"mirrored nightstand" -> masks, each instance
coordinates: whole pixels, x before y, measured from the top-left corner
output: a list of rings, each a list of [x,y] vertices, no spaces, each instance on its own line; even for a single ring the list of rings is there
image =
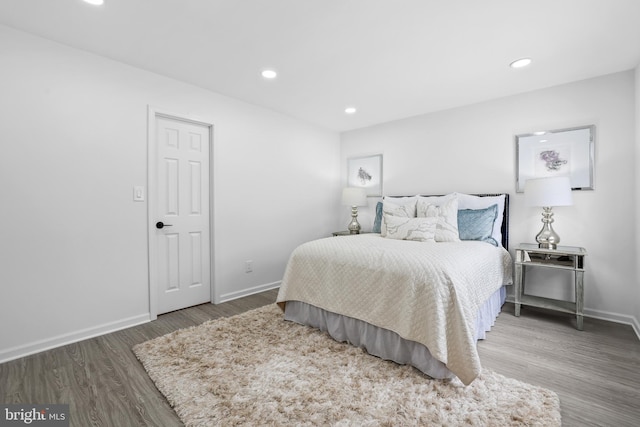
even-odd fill
[[[520,244],[516,249],[514,302],[515,306],[515,316],[520,316],[521,305],[525,305],[560,311],[576,315],[576,326],[578,330],[583,330],[584,288],[584,259],[587,254],[586,250],[580,247],[560,246],[555,249],[540,249],[537,244]],[[526,267],[539,267],[557,269],[570,270],[574,272],[575,302],[558,300],[525,294],[525,275]]]

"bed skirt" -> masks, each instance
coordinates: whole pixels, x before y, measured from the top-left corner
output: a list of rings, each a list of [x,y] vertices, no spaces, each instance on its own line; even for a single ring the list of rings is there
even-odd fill
[[[372,325],[361,320],[336,314],[299,301],[287,301],[285,311],[285,319],[291,321],[316,328],[328,332],[331,337],[340,342],[347,342],[355,346],[364,348],[368,353],[383,359],[413,366],[432,378],[442,379],[456,377],[441,361],[435,359],[424,345],[416,342],[403,339],[395,332]],[[492,295],[479,310],[476,322],[476,339],[484,339],[487,332],[491,330],[506,298],[506,288],[503,286]]]

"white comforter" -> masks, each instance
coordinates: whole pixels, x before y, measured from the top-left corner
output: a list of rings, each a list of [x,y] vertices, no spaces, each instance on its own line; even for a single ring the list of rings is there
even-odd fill
[[[326,238],[306,243],[298,247],[290,257],[278,296],[277,302],[301,301],[335,313],[359,319],[374,325],[394,331],[402,337],[425,345],[434,357],[442,362],[465,384],[471,383],[482,371],[476,347],[474,325],[478,309],[491,294],[504,284],[512,284],[511,257],[507,251],[482,242],[471,241],[430,243],[387,239],[377,234],[363,234],[355,236]]]

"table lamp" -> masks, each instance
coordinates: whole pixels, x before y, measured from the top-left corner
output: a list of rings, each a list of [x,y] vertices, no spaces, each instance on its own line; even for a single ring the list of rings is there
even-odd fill
[[[552,249],[556,249],[559,242],[560,238],[551,225],[554,222],[553,217],[552,207],[557,206],[568,206],[573,205],[570,178],[567,176],[559,176],[555,177],[531,179],[526,181],[524,191],[526,204],[530,206],[543,207],[542,219],[543,227],[536,237],[539,248]]]
[[[367,198],[365,189],[360,187],[347,187],[343,189],[342,196],[342,204],[345,205],[351,206],[352,210],[351,214],[352,218],[348,226],[349,234],[359,234],[361,227],[357,220],[358,210],[358,206],[367,206]]]

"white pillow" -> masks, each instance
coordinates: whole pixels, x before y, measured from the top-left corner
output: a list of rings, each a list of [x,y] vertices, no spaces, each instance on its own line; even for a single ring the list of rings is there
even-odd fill
[[[452,199],[456,199],[457,197],[455,193],[449,193],[449,194],[441,196],[419,196],[421,195],[416,196],[418,200],[424,200],[437,206],[439,206],[443,204]]]
[[[435,235],[438,221],[438,217],[420,218],[411,218],[388,215],[384,215],[387,228],[386,238],[401,240],[409,240],[425,242],[435,242]]]
[[[498,204],[498,213],[494,225],[491,237],[496,240],[501,247],[502,245],[502,236],[501,229],[504,215],[505,195],[481,197],[462,193],[453,193],[457,196],[458,202],[458,209],[484,209],[489,207],[494,204]]]
[[[435,234],[435,242],[456,242],[460,241],[459,237],[457,220],[458,208],[458,199],[452,195],[436,198],[430,197],[419,197],[417,203],[417,218],[432,217],[436,217],[438,222]]]
[[[381,236],[386,237],[386,224],[385,217],[388,215],[409,218],[416,218],[416,197],[403,197],[401,198],[395,198],[383,199],[383,216],[381,226]]]

